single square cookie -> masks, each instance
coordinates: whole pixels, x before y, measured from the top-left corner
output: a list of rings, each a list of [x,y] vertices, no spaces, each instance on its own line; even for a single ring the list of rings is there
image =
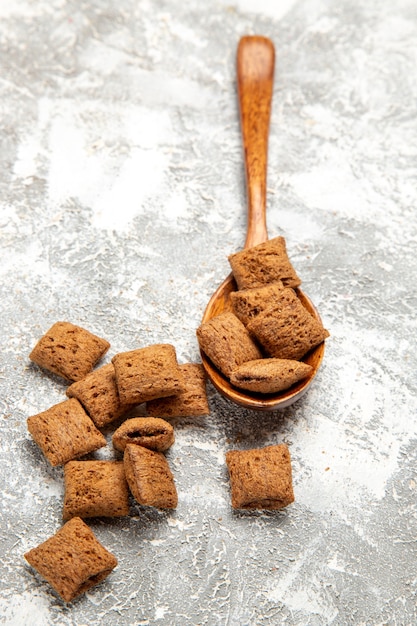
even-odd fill
[[[260,244],[233,254],[228,257],[233,273],[235,279],[239,289],[245,289],[259,287],[265,284],[280,280],[284,286],[291,287],[295,287],[301,284],[301,281],[297,275],[288,257],[286,247],[286,243],[284,238],[280,236]]]
[[[197,336],[200,348],[220,371],[227,377],[229,377],[233,369],[247,361],[262,358],[261,352],[248,331],[239,319],[232,312],[225,312],[202,324],[197,330]]]
[[[156,344],[146,347],[115,355],[112,360],[115,369],[116,381],[121,402],[138,404],[155,398],[175,395],[183,389],[183,378],[177,362],[175,348],[169,344]]]
[[[266,308],[270,306],[276,301],[277,297],[284,287],[281,281],[267,284],[261,287],[235,291],[230,293],[230,299],[234,313],[242,322],[246,326],[257,315]]]
[[[179,366],[183,376],[183,391],[174,396],[148,401],[146,405],[147,413],[152,416],[156,416],[164,418],[177,417],[199,416],[208,415],[210,411],[207,398],[206,383],[206,376],[205,371],[202,365],[198,363],[187,363]]]
[[[329,335],[328,331],[323,328],[322,324],[307,311],[292,289],[283,289],[278,300],[270,307],[258,314],[248,325],[248,329],[258,340],[269,356],[284,359],[292,359],[299,360],[311,349],[324,341]]]
[[[267,358],[258,360],[246,362],[233,370],[229,381],[236,387],[258,393],[275,393],[289,388],[297,382],[307,377],[314,370],[311,366],[301,361],[285,359]]]
[[[113,446],[120,451],[124,451],[127,444],[136,444],[155,451],[164,452],[174,443],[174,430],[171,424],[162,419],[155,417],[138,417],[126,420],[114,433],[112,438]]]
[[[104,355],[110,347],[109,342],[80,327],[67,322],[56,322],[37,343],[28,357],[38,365],[68,380],[73,381],[81,380],[91,371],[94,366]]]
[[[129,515],[129,493],[124,471],[123,461],[87,460],[88,461],[71,461],[65,465],[64,470],[65,493],[63,511],[63,519],[66,520],[75,517],[87,518],[94,517],[117,517]]]
[[[30,433],[52,466],[57,466],[75,458],[92,452],[106,445],[106,440],[103,434],[97,429],[92,421],[88,416],[79,402],[74,398],[59,403],[46,410],[27,419],[27,426]]]
[[[139,504],[164,509],[176,508],[178,502],[178,498],[173,476],[168,464],[168,461],[162,453],[153,451],[133,444],[128,444],[125,449],[124,456],[125,473],[131,492]]]
[[[116,557],[103,547],[89,527],[79,518],[74,518],[68,522],[54,535],[38,546],[27,552],[24,556],[27,561],[55,590],[62,597],[65,602],[69,602],[106,578],[117,565]]]
[[[292,484],[292,470],[289,449],[284,443],[259,449],[254,449],[242,451],[230,451],[225,454],[230,477],[232,507],[236,509],[278,509],[283,508],[294,501],[294,496]]]
[[[113,364],[109,363],[90,373],[83,379],[74,383],[67,388],[66,393],[67,396],[76,398],[82,404],[86,411],[97,427],[102,428],[106,426],[132,409],[136,405],[121,403],[116,383],[115,373]]]

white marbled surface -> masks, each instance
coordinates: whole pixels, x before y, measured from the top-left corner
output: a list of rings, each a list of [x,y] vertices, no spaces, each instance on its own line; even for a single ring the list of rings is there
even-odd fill
[[[416,408],[417,152],[417,8],[414,0],[240,0],[178,3],[171,0],[0,0],[1,88],[0,208],[1,266],[0,440],[1,528],[0,623],[15,626],[165,625],[171,626],[287,624],[296,626],[416,625],[416,449],[417,431]],[[228,271],[227,255],[244,245],[246,205],[235,83],[235,51],[241,34],[261,33],[274,39],[277,55],[268,172],[268,224],[270,236],[284,234],[294,264],[331,334],[321,370],[307,396],[283,412],[261,414],[231,406],[209,386],[210,417],[175,421],[176,441],[168,456],[179,490],[179,508],[167,514],[133,506],[129,519],[91,521],[96,536],[119,558],[119,565],[107,580],[67,607],[26,564],[23,553],[55,533],[62,523],[63,469],[51,469],[27,433],[26,418],[64,399],[65,384],[30,364],[27,356],[38,338],[56,321],[64,318],[104,336],[113,344],[105,360],[118,352],[160,341],[175,344],[180,362],[200,359],[195,334],[209,296]],[[278,513],[233,513],[224,454],[229,449],[259,446],[286,441],[292,453],[296,503]],[[111,446],[95,456],[112,458]]]

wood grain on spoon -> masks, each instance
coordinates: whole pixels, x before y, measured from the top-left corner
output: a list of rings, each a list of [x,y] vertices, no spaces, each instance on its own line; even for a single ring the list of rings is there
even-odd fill
[[[240,40],[237,52],[237,76],[241,129],[244,151],[244,157],[247,191],[247,233],[244,247],[249,248],[268,240],[266,221],[266,197],[267,163],[269,129],[274,77],[275,55],[273,43],[267,38],[259,36],[246,36]],[[265,410],[280,409],[290,405],[303,395],[312,381],[322,361],[324,350],[324,342],[310,352],[303,360],[313,366],[312,374],[289,389],[277,394],[267,395],[251,393],[233,387],[229,381],[211,362],[201,351],[202,362],[209,378],[220,393],[234,402],[246,408]],[[202,319],[203,323],[225,311],[232,310],[229,295],[238,288],[231,273],[211,297]],[[313,316],[320,320],[318,313],[309,299],[300,289],[295,290],[302,303]]]

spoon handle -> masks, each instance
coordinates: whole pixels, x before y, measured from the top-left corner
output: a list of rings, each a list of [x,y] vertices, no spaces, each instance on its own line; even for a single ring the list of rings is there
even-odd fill
[[[237,77],[242,139],[243,139],[248,205],[247,233],[245,244],[245,249],[268,240],[266,221],[266,190],[267,168],[268,138],[274,75],[275,55],[274,45],[270,39],[260,36],[245,36],[240,39],[237,52]]]

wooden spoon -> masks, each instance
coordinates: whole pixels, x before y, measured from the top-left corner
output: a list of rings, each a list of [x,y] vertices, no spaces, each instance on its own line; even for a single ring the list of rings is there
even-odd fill
[[[248,248],[268,240],[266,223],[266,193],[267,159],[269,127],[274,75],[275,53],[273,43],[267,38],[260,36],[244,36],[239,43],[237,53],[237,72],[241,127],[243,141],[248,201],[247,235],[244,248]],[[324,355],[324,342],[304,356],[303,360],[312,366],[313,370],[309,377],[297,383],[287,390],[274,394],[258,394],[237,389],[230,382],[201,351],[202,362],[208,376],[217,390],[228,399],[246,408],[264,410],[273,410],[285,408],[295,402],[306,392],[317,372]],[[203,323],[223,312],[232,310],[229,295],[238,288],[231,273],[218,288],[210,299],[202,319]],[[310,300],[300,289],[296,289],[297,294],[304,306],[316,319],[320,320],[318,313]]]

